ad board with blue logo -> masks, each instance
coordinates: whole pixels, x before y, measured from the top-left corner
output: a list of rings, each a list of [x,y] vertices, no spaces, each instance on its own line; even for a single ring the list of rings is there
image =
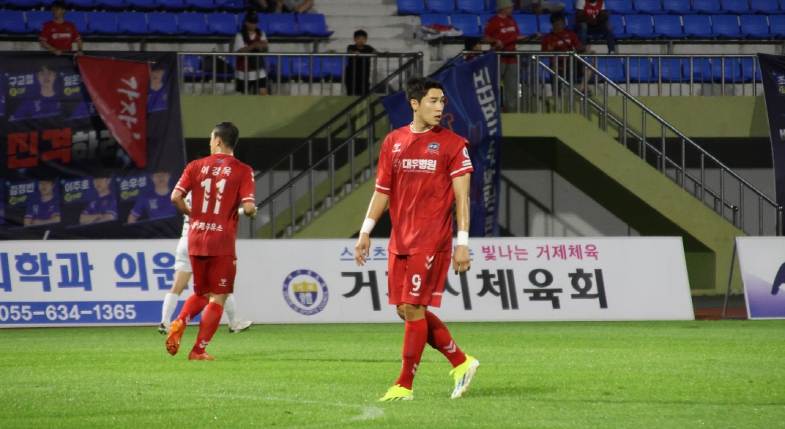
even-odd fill
[[[749,319],[778,319],[785,318],[785,238],[777,237],[737,237],[736,242],[740,267]]]
[[[442,294],[442,306],[431,309],[445,321],[693,320],[693,312],[682,243],[679,237],[639,237],[631,238],[480,238],[469,241],[472,270],[460,276],[449,270]],[[0,327],[148,325],[154,327],[160,323],[162,300],[173,284],[176,240],[127,240],[85,241],[40,241],[0,242]],[[236,247],[238,256],[235,289],[238,317],[258,323],[401,323],[387,296],[388,240],[373,239],[366,266],[359,267],[354,260],[355,240],[239,240]],[[191,286],[180,296],[179,307],[192,294]]]

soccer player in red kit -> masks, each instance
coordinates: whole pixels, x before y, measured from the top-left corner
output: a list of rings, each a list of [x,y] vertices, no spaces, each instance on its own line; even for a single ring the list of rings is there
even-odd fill
[[[223,307],[228,295],[233,293],[236,265],[235,244],[239,219],[238,208],[241,203],[245,215],[253,219],[257,213],[254,201],[254,181],[252,168],[234,158],[233,149],[237,143],[239,135],[237,127],[230,122],[222,122],[214,127],[210,142],[211,156],[189,163],[172,193],[171,200],[182,213],[190,217],[190,226],[188,238],[188,249],[194,276],[194,294],[187,299],[178,318],[172,322],[166,342],[167,351],[172,355],[176,355],[187,323],[204,309],[195,345],[189,355],[189,360],[214,360],[204,351],[218,327],[223,313]],[[191,191],[193,204],[189,207],[184,198]]]
[[[406,82],[405,91],[414,113],[413,123],[390,133],[383,142],[378,165],[376,187],[355,250],[357,265],[364,265],[370,250],[370,232],[388,205],[393,227],[389,246],[388,277],[389,303],[396,306],[399,316],[405,320],[402,370],[398,380],[379,401],[412,400],[413,396],[412,384],[426,343],[441,352],[452,364],[455,383],[451,398],[458,398],[464,395],[479,365],[478,360],[463,353],[453,340],[447,328],[437,316],[428,310],[429,306],[439,307],[452,255],[454,271],[464,272],[470,268],[468,244],[470,174],[473,170],[469,156],[466,140],[439,125],[445,104],[442,84],[427,78],[415,77]],[[451,255],[453,224],[452,214],[454,206],[457,214],[458,237],[456,251]]]
[[[67,9],[65,1],[58,0],[53,2],[51,8],[53,20],[43,24],[39,37],[39,44],[45,49],[59,56],[65,51],[71,51],[74,41],[77,45],[78,50],[75,54],[79,56],[83,55],[83,43],[79,33],[75,25],[71,22],[63,20]]]

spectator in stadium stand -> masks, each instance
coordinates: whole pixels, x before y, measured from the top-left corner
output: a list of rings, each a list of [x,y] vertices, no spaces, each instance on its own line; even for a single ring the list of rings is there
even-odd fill
[[[311,9],[314,4],[313,0],[283,0],[284,5],[284,12],[297,13],[305,13]]]
[[[39,36],[39,44],[46,50],[52,52],[56,55],[62,55],[63,51],[71,51],[74,41],[77,45],[76,55],[83,55],[83,43],[76,26],[72,23],[64,20],[67,7],[64,1],[59,0],[52,3],[51,10],[54,20],[44,23]]]
[[[526,11],[530,11],[538,15],[545,13],[546,14],[550,14],[565,11],[565,4],[560,2],[556,2],[540,0],[517,0],[517,5],[520,10]]]
[[[566,18],[562,13],[556,13],[551,15],[550,20],[553,28],[551,32],[547,34],[542,38],[541,45],[541,50],[548,52],[567,52],[574,51],[578,53],[582,53],[586,52],[586,48],[580,41],[577,35],[572,31],[566,28],[565,24]],[[569,78],[569,74],[567,68],[568,63],[565,57],[560,57],[557,62],[551,62],[552,67],[556,64],[558,75],[564,78]],[[576,80],[581,79],[584,73],[584,69],[579,63],[576,69]],[[586,78],[582,79],[577,87],[579,91],[583,92],[585,80],[586,82],[590,76],[587,72]],[[555,88],[556,79],[552,79],[552,84]]]
[[[484,35],[481,41],[491,45],[492,49],[499,51],[516,51],[516,42],[542,36],[539,32],[532,36],[521,35],[515,21],[511,16],[513,9],[512,0],[498,0],[497,5],[498,14],[487,21],[484,31]],[[503,95],[503,111],[510,113],[517,112],[518,82],[516,55],[501,55],[499,77],[504,86]]]
[[[347,95],[364,95],[370,90],[370,82],[371,62],[369,57],[349,57],[346,72]],[[368,35],[366,31],[361,29],[354,32],[354,38],[355,44],[347,46],[347,53],[357,56],[361,54],[378,54],[380,53],[367,43]]]
[[[282,6],[283,3],[282,0],[251,0],[251,7],[259,13],[275,13],[278,8],[278,12],[282,12],[278,5]]]
[[[258,12],[267,13],[305,13],[311,9],[314,5],[313,0],[252,0],[252,5]]]
[[[610,54],[615,53],[615,45],[614,28],[609,19],[609,13],[606,8],[604,0],[578,0],[576,4],[576,16],[574,28],[581,43],[586,47],[589,34],[604,36]]]
[[[248,94],[252,94],[267,95],[267,76],[264,61],[260,56],[238,56],[236,66],[236,92],[239,94],[245,94],[246,72],[246,61],[247,63],[247,70]],[[242,29],[236,36],[235,41],[235,46],[236,52],[243,53],[260,53],[269,51],[269,47],[266,34],[257,27],[259,21],[257,13],[253,10],[249,10],[244,17]]]
[[[477,38],[470,38],[465,40],[464,47],[464,51],[482,51],[481,39]],[[466,55],[464,59],[467,62],[472,60],[479,56],[479,54],[473,53]]]

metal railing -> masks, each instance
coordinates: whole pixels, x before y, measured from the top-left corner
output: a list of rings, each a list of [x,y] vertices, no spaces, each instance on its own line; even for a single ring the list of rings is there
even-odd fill
[[[520,236],[527,237],[531,236],[535,221],[539,218],[546,222],[542,229],[546,236],[562,237],[571,236],[584,236],[581,231],[558,217],[552,209],[541,202],[507,177],[501,174],[500,201],[501,206],[499,220],[499,226],[514,236]]]
[[[403,84],[409,77],[422,74],[422,54],[410,58],[370,89],[369,93],[355,101],[314,132],[282,158],[255,176],[256,183],[267,191],[262,195],[263,199],[257,206],[261,215],[250,225],[252,237],[276,238],[290,236],[341,197],[374,176],[376,155],[378,151],[375,143],[391,130],[391,126],[376,94],[388,94],[403,88]]]
[[[613,81],[597,67],[601,60],[609,57],[593,56],[585,57],[572,53],[538,52],[516,52],[518,84],[513,91],[501,91],[514,97],[519,111],[535,113],[549,112],[560,113],[579,113],[591,120],[595,120],[603,131],[616,133],[619,142],[741,230],[752,235],[782,235],[782,209],[771,199],[640,102],[621,86]],[[621,96],[621,106],[618,112],[611,112],[609,96]],[[629,114],[631,105],[636,109],[634,118]],[[594,89],[594,96],[587,96],[587,89]],[[585,85],[593,80],[592,86]],[[584,83],[582,76],[588,77]]]
[[[311,54],[257,53],[179,53],[179,78],[181,93],[198,95],[215,94],[319,95],[364,95],[384,80],[393,86],[403,83],[385,79],[413,58],[420,58],[420,53],[389,54]]]

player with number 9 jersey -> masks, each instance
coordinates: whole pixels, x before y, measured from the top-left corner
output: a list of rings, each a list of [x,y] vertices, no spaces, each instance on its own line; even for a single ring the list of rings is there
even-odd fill
[[[237,208],[244,202],[254,202],[254,181],[252,168],[230,155],[219,153],[189,163],[175,188],[186,194],[192,191],[192,205],[188,240],[189,256],[233,256],[236,260],[235,245],[239,217]]]

